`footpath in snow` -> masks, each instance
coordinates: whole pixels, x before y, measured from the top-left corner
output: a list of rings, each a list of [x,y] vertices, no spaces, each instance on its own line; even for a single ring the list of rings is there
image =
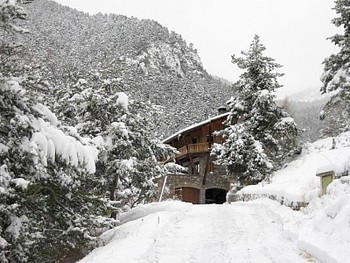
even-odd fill
[[[167,262],[257,262],[263,263],[280,262],[316,262],[297,249],[296,245],[284,231],[284,219],[273,211],[278,203],[268,200],[257,202],[239,202],[229,205],[195,205],[177,202],[167,202],[142,206],[121,218],[125,223],[118,227],[105,233],[101,238],[108,244],[96,249],[79,263],[102,262],[106,263],[113,262]]]

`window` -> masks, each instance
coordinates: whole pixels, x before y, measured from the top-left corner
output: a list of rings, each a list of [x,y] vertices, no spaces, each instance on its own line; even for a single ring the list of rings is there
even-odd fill
[[[195,162],[197,163],[194,163],[194,169],[193,174],[199,174],[200,168],[199,162]]]
[[[211,135],[207,135],[207,143],[213,143],[213,136]]]

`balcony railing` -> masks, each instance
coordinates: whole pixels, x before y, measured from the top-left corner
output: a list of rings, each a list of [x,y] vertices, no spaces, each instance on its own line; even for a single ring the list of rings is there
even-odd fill
[[[180,157],[187,154],[197,153],[208,152],[209,150],[209,143],[198,143],[196,144],[189,144],[182,147],[178,149],[179,153],[178,153],[177,157]]]

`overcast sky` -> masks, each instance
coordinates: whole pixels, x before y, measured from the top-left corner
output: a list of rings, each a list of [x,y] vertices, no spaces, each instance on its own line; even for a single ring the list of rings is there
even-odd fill
[[[153,19],[181,35],[188,43],[193,43],[201,58],[204,66],[209,73],[225,78],[231,81],[236,81],[239,74],[237,67],[231,63],[231,54],[240,55],[241,50],[247,50],[255,34],[259,35],[262,43],[267,47],[266,53],[284,66],[279,70],[286,75],[280,79],[280,83],[286,86],[283,89],[285,93],[290,94],[294,92],[310,89],[319,90],[321,85],[320,78],[323,67],[321,63],[328,56],[338,49],[326,38],[335,34],[337,30],[330,20],[336,16],[333,9],[334,3],[330,0],[98,0],[55,0],[55,1],[79,10],[93,14],[100,12],[105,13],[113,13],[136,17]]]

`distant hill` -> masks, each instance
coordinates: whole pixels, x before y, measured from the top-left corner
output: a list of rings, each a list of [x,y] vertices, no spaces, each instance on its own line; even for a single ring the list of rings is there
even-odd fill
[[[277,101],[278,105],[283,106],[292,117],[293,117],[299,128],[302,132],[300,138],[304,142],[313,142],[322,138],[321,131],[323,124],[320,118],[320,113],[327,102],[330,98],[330,94],[322,95],[318,92],[310,92],[306,92],[295,94],[283,100]]]
[[[72,71],[86,71],[112,65],[115,69],[112,78],[121,78],[126,84],[126,92],[133,98],[139,98],[163,106],[165,112],[160,119],[156,120],[159,128],[158,132],[159,136],[164,137],[177,130],[216,114],[216,109],[232,96],[228,84],[212,76],[206,72],[197,53],[192,44],[188,45],[179,34],[172,32],[155,21],[135,18],[112,14],[107,15],[103,14],[91,15],[71,9],[49,0],[37,0],[26,6],[28,13],[28,26],[31,33],[26,35],[23,42],[27,51],[27,59],[45,65],[47,74],[53,85],[64,85],[62,77]]]

